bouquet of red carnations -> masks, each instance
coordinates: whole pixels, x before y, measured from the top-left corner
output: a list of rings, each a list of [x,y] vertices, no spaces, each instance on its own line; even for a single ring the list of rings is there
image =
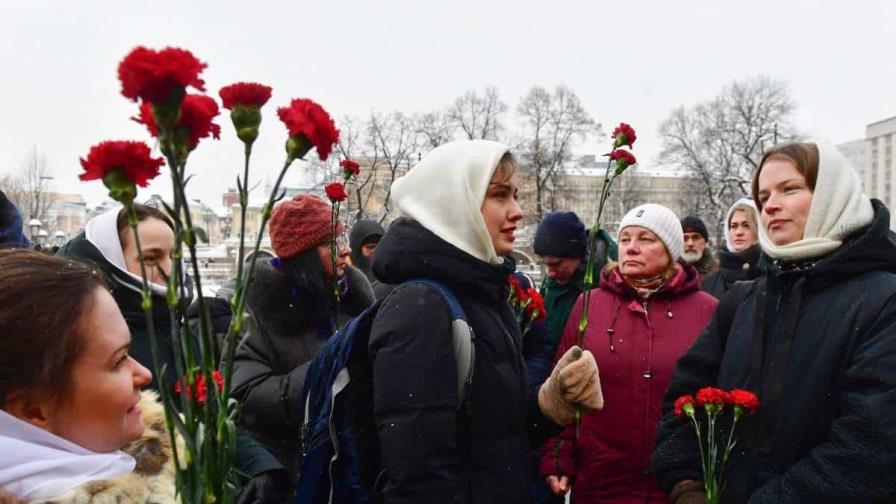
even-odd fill
[[[546,316],[546,310],[544,304],[544,300],[540,293],[534,288],[523,289],[519,281],[512,274],[509,277],[510,290],[508,300],[517,317],[520,329],[523,336],[530,330],[532,323]]]
[[[695,396],[685,395],[678,398],[674,405],[674,411],[677,416],[690,419],[697,435],[702,467],[704,487],[708,504],[719,504],[724,485],[724,466],[737,442],[735,435],[738,420],[747,412],[754,414],[759,406],[759,400],[754,393],[739,388],[727,392],[717,388],[706,387],[699,390]],[[731,425],[724,445],[719,445],[720,438],[724,438],[724,434],[717,431],[717,423],[727,412],[731,413]],[[701,421],[698,417],[705,418],[705,432],[701,425]],[[706,415],[699,415],[698,407],[702,407]]]

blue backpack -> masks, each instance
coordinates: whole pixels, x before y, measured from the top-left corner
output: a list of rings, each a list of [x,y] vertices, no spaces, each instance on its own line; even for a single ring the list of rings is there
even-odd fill
[[[372,502],[366,492],[375,489],[384,472],[378,469],[379,458],[375,424],[373,419],[372,370],[367,354],[367,346],[373,321],[383,301],[379,300],[350,321],[327,340],[307,371],[303,392],[304,402],[302,432],[302,453],[300,461],[300,475],[295,504],[366,504]],[[457,384],[458,410],[462,408],[472,378],[474,363],[473,332],[456,296],[444,284],[428,279],[416,279],[404,283],[395,290],[414,283],[428,285],[439,293],[447,305],[452,319],[451,330],[457,366]],[[371,481],[373,474],[362,469],[363,464],[365,469],[374,468],[376,478]],[[350,385],[356,388],[355,393],[348,394],[347,389]],[[362,481],[364,474],[370,475]]]

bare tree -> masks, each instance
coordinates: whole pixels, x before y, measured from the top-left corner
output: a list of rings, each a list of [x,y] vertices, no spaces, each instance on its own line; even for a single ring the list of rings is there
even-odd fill
[[[448,117],[462,132],[466,139],[481,139],[498,140],[503,132],[504,128],[502,119],[508,109],[508,105],[500,98],[497,88],[493,86],[487,86],[481,96],[476,90],[469,90],[455,100],[448,113]]]
[[[714,98],[689,108],[681,107],[675,109],[659,128],[663,148],[659,156],[664,163],[677,163],[694,173],[690,194],[684,206],[692,213],[703,217],[716,231],[716,241],[722,240],[722,225],[729,205],[749,192],[750,179],[765,149],[778,141],[798,138],[790,121],[795,106],[786,83],[764,76],[757,76],[734,82],[726,87]]]
[[[458,126],[452,119],[450,114],[437,111],[419,114],[415,117],[416,127],[416,133],[420,141],[421,147],[428,149],[433,149],[453,139]]]
[[[367,125],[369,139],[381,166],[382,175],[377,178],[382,194],[380,222],[384,222],[392,219],[391,194],[392,182],[409,170],[412,162],[412,155],[418,151],[415,127],[413,118],[401,112],[394,112],[388,115],[372,113]]]
[[[520,147],[521,160],[525,163],[534,184],[536,217],[539,221],[547,210],[554,210],[557,199],[557,192],[562,186],[563,164],[571,158],[573,148],[580,142],[584,140],[589,132],[596,131],[595,123],[581,103],[577,95],[567,87],[561,85],[556,87],[553,93],[540,86],[533,87],[526,96],[522,98],[517,108],[517,113],[523,125],[523,134],[526,139]]]
[[[356,118],[347,116],[342,119],[340,125],[340,140],[336,147],[338,152],[343,159],[350,159],[361,164],[361,172],[349,184],[346,189],[350,196],[346,203],[347,220],[346,225],[350,227],[358,220],[365,218],[368,204],[376,188],[377,172],[380,166],[380,151],[376,147],[375,142],[370,138],[368,124],[362,122]]]
[[[13,174],[5,174],[0,177],[0,189],[6,196],[17,208],[21,208],[25,193],[25,189],[20,176]]]
[[[52,202],[49,198],[48,189],[49,181],[53,178],[51,169],[44,155],[34,146],[23,162],[18,176],[21,186],[21,194],[18,198],[17,204],[26,220],[37,219],[47,221],[48,211]]]

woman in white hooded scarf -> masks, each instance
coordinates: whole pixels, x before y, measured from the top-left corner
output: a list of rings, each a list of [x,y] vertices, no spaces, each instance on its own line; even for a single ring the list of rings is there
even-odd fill
[[[392,186],[393,199],[405,217],[394,221],[380,242],[372,265],[376,278],[399,286],[383,301],[371,329],[368,349],[372,367],[375,434],[368,445],[376,447],[362,457],[361,478],[376,503],[527,503],[531,501],[530,446],[537,445],[574,420],[576,408],[586,411],[602,407],[597,368],[591,353],[572,348],[561,360],[542,388],[529,394],[518,323],[507,302],[510,264],[502,258],[511,252],[522,210],[516,200],[519,169],[507,146],[498,142],[476,140],[447,143],[435,149]],[[439,281],[458,298],[473,331],[474,370],[462,406],[458,409],[457,370],[451,336],[451,318],[444,300],[432,287],[419,283],[399,285],[416,277]]]

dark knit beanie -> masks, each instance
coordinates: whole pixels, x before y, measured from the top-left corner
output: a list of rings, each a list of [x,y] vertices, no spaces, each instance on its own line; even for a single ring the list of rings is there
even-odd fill
[[[681,222],[683,233],[695,232],[701,235],[707,242],[709,239],[707,228],[704,222],[700,218],[690,215],[682,219]]]
[[[299,255],[304,252],[329,240],[332,232],[331,214],[332,210],[330,204],[315,196],[311,195],[301,194],[276,206],[273,211],[270,220],[270,233],[272,247],[279,258],[288,259]],[[344,232],[344,225],[340,221],[336,231],[338,235]]]
[[[584,258],[587,252],[587,239],[584,225],[574,212],[555,212],[545,216],[537,229],[534,241],[534,251],[537,255],[570,258]]]

